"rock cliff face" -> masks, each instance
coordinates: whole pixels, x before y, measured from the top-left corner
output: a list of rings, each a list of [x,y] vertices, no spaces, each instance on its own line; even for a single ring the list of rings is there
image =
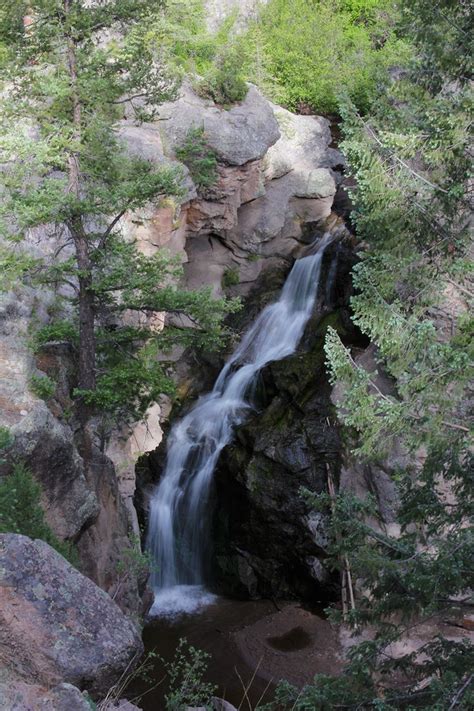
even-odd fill
[[[265,269],[275,266],[275,258],[293,255],[297,250],[306,223],[325,220],[330,215],[343,160],[341,155],[329,147],[331,140],[329,121],[320,117],[297,116],[267,102],[252,85],[244,101],[227,111],[198,96],[185,83],[180,98],[161,107],[159,118],[155,124],[136,127],[126,120],[118,131],[128,151],[159,163],[176,163],[176,150],[182,146],[190,130],[203,127],[206,141],[218,158],[218,178],[214,185],[198,192],[186,172],[185,183],[186,193],[179,203],[153,206],[141,213],[127,216],[123,225],[131,238],[137,239],[146,253],[163,247],[182,258],[187,285],[192,288],[210,284],[216,294],[222,293],[222,282],[225,272],[232,271],[235,275],[235,294],[246,294]]]
[[[252,85],[242,103],[226,111],[195,95],[186,84],[179,99],[163,106],[156,123],[137,126],[126,118],[116,129],[126,151],[160,164],[178,165],[175,154],[191,128],[204,127],[206,141],[218,157],[218,179],[212,187],[198,192],[187,169],[182,165],[184,195],[179,202],[165,201],[124,217],[122,226],[130,239],[135,239],[147,255],[163,247],[182,259],[186,283],[190,288],[210,285],[216,294],[244,295],[267,280],[267,275],[283,272],[305,243],[304,229],[305,223],[322,223],[329,217],[339,175],[340,156],[330,148],[329,122],[322,118],[296,116],[267,102]],[[14,457],[25,461],[42,487],[42,502],[49,525],[59,538],[74,541],[81,557],[81,570],[112,595],[124,610],[139,613],[144,581],[134,572],[125,581],[119,571],[133,546],[129,537],[140,533],[132,501],[135,487],[134,461],[143,453],[155,449],[161,440],[160,421],[167,411],[163,403],[150,409],[148,423],[112,435],[103,453],[104,443],[96,437],[90,467],[86,467],[77,447],[70,394],[75,384],[74,357],[64,344],[53,343],[39,355],[34,355],[28,342],[31,323],[46,323],[57,310],[57,301],[53,292],[24,290],[0,296],[0,425],[8,428],[14,439],[0,473],[7,474]],[[53,252],[57,247],[54,229],[47,226],[29,236],[28,250],[33,256]],[[46,401],[34,394],[31,377],[47,373],[58,383],[55,394]],[[177,368],[182,383],[189,378],[190,371],[185,359]]]
[[[244,25],[255,15],[259,5],[264,5],[269,0],[205,0],[207,26],[209,31],[213,32],[217,30],[227,18],[236,15],[236,29],[240,29]]]
[[[265,304],[274,299],[295,257],[302,254],[307,244],[328,229],[339,228],[331,210],[343,167],[343,157],[330,147],[331,139],[329,121],[316,116],[297,116],[268,102],[251,86],[243,104],[226,111],[195,95],[186,85],[179,100],[163,106],[156,127],[144,127],[154,135],[155,161],[174,161],[190,130],[201,127],[218,160],[218,179],[214,185],[204,190],[189,189],[180,206],[165,206],[149,212],[137,227],[128,219],[127,228],[148,250],[158,243],[154,225],[160,225],[159,243],[182,257],[188,287],[212,286],[214,292],[245,297],[244,315],[234,319],[233,327],[241,333]],[[325,485],[326,461],[337,458],[340,447],[335,426],[326,424],[332,412],[329,387],[324,377],[322,346],[325,324],[313,324],[305,352],[281,364],[270,365],[261,376],[269,399],[263,412],[239,431],[236,444],[225,452],[217,478],[217,518],[215,523],[217,587],[242,596],[272,595],[276,596],[330,594],[331,578],[320,561],[324,558],[323,526],[308,518],[308,510],[298,493],[301,486],[319,490]],[[211,385],[217,369],[211,363],[207,373],[185,357],[177,363],[181,393],[193,396]],[[335,292],[322,299],[324,315],[346,303],[351,251],[340,246]],[[140,508],[146,505],[146,491],[163,463],[164,444],[150,460],[152,472],[144,475],[138,500]],[[121,130],[129,150],[145,156],[145,147],[128,123]],[[338,323],[349,320],[341,312],[333,317]],[[173,219],[165,218],[164,211],[175,210]],[[298,399],[306,403],[303,411],[294,404]],[[266,552],[264,539],[275,542]],[[166,234],[165,223],[172,227]]]

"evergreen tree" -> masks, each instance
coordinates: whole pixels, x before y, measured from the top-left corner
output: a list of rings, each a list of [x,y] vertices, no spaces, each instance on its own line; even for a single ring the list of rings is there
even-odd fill
[[[471,415],[473,347],[470,214],[472,206],[470,128],[472,121],[472,84],[467,61],[472,35],[472,18],[467,3],[418,1],[402,3],[401,28],[414,44],[414,64],[398,70],[398,79],[386,97],[380,97],[364,119],[347,100],[343,106],[345,140],[343,146],[356,180],[353,220],[365,248],[354,271],[355,294],[352,303],[354,321],[376,346],[377,366],[392,378],[394,394],[382,393],[373,374],[360,367],[332,329],[327,335],[326,352],[333,381],[344,385],[338,414],[354,447],[351,457],[360,463],[378,463],[396,445],[404,451],[408,464],[393,475],[401,498],[397,515],[401,530],[398,536],[367,524],[378,510],[370,498],[362,502],[347,492],[317,496],[304,492],[316,508],[332,509],[332,554],[335,568],[349,568],[360,594],[347,620],[366,639],[350,649],[348,666],[342,678],[317,677],[314,684],[299,692],[286,685],[280,686],[276,707],[298,709],[471,709],[474,705],[473,670],[474,652],[467,631],[455,642],[439,623],[447,621],[456,624],[472,609],[474,539],[471,526],[473,470]],[[413,626],[431,620],[440,634],[413,651],[394,655],[393,646]]]
[[[183,176],[175,168],[159,167],[147,161],[127,156],[115,130],[126,105],[137,120],[152,117],[159,102],[174,96],[177,81],[168,71],[159,49],[146,42],[146,29],[165,5],[155,0],[37,0],[26,3],[8,3],[0,16],[0,32],[8,52],[1,113],[1,149],[3,205],[1,211],[3,234],[10,246],[2,249],[4,288],[9,286],[9,277],[21,277],[30,283],[72,288],[77,309],[77,329],[63,323],[54,324],[37,338],[39,343],[60,334],[77,343],[79,414],[84,425],[96,405],[122,415],[141,416],[149,403],[172,386],[156,356],[158,351],[171,347],[174,343],[216,345],[224,334],[221,318],[236,303],[212,299],[209,290],[190,292],[175,287],[180,271],[178,263],[161,253],[147,258],[125,239],[119,226],[124,215],[164,196],[180,196]],[[119,314],[132,311],[146,315],[162,312],[185,315],[193,328],[168,328],[159,334],[144,326],[124,326]],[[60,244],[51,259],[35,259],[21,251],[21,241],[31,230],[51,226]],[[27,18],[19,23],[19,6]]]

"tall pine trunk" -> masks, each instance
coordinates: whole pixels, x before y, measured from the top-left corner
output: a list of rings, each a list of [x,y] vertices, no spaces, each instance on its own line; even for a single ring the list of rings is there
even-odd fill
[[[92,264],[89,253],[87,234],[81,216],[77,215],[71,218],[68,225],[73,240],[79,274],[79,360],[78,387],[82,390],[95,390],[96,384],[96,373],[95,308],[92,287]],[[76,60],[76,46],[73,36],[69,35],[67,39],[67,58],[71,89],[71,96],[73,131],[73,140],[76,145],[80,145],[81,135],[82,110],[78,87]],[[71,152],[68,159],[69,192],[79,201],[81,193],[80,188],[80,172],[79,153]],[[90,408],[82,398],[79,402],[79,419],[84,428],[90,416]],[[64,0],[64,10],[67,21],[74,0]]]

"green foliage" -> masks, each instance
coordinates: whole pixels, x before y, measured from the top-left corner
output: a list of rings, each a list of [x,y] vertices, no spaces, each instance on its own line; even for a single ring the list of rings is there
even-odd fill
[[[224,272],[222,279],[222,285],[224,289],[230,288],[230,287],[238,285],[240,281],[239,269],[236,267],[233,268],[227,268]]]
[[[82,692],[86,702],[89,706],[91,710],[92,711],[97,711],[97,705],[91,697],[87,691]]]
[[[0,69],[7,64],[11,57],[12,42],[21,34],[23,27],[23,18],[27,13],[27,2],[22,0],[3,0],[0,9]]]
[[[78,341],[78,332],[77,328],[72,322],[64,320],[57,320],[49,323],[36,330],[33,337],[33,347],[36,353],[37,352],[48,343],[57,342],[64,342],[77,345]]]
[[[241,44],[229,43],[215,59],[214,63],[197,85],[197,90],[200,95],[211,99],[217,104],[225,106],[241,101],[246,97],[248,90],[243,71],[246,63],[246,58],[243,54]]]
[[[187,135],[184,144],[176,150],[176,155],[178,159],[186,165],[189,169],[195,185],[199,188],[208,188],[214,185],[218,178],[216,153],[213,150],[207,143],[204,128],[198,128],[190,129]]]
[[[289,3],[284,0],[271,0],[262,9],[257,22],[251,27],[247,38],[253,57],[249,71],[250,79],[266,89],[274,99],[292,109],[307,105],[316,112],[333,113],[338,112],[338,96],[341,92],[348,94],[361,111],[367,111],[382,85],[387,82],[387,68],[400,61],[407,52],[406,44],[396,36],[393,23],[394,3],[389,0],[337,0],[295,0]]]
[[[9,428],[0,425],[0,451],[1,451],[9,447],[12,442],[12,436]]]
[[[174,395],[174,385],[169,373],[166,355],[176,344],[186,347],[192,345],[206,349],[215,349],[226,341],[228,333],[222,321],[225,315],[241,308],[238,299],[213,299],[209,288],[187,292],[176,285],[182,275],[182,266],[161,251],[150,257],[140,254],[133,244],[110,238],[108,255],[97,258],[95,274],[94,290],[103,308],[119,315],[125,312],[136,314],[144,325],[133,327],[117,323],[112,328],[97,327],[96,337],[97,357],[97,382],[95,391],[86,392],[76,389],[75,396],[81,396],[89,404],[118,418],[141,419],[151,403],[158,401],[161,394]],[[147,315],[164,312],[175,321],[161,330],[150,331],[145,319]]]
[[[219,346],[227,334],[221,323],[226,311],[236,309],[236,303],[213,299],[210,290],[189,293],[177,286],[182,275],[175,261],[163,253],[147,257],[121,232],[122,216],[152,203],[158,206],[165,197],[180,198],[184,192],[182,171],[128,155],[115,130],[126,105],[138,121],[153,117],[160,102],[173,97],[182,72],[177,56],[188,52],[192,31],[182,43],[178,36],[162,46],[159,41],[168,23],[176,25],[198,4],[170,2],[169,6],[155,0],[117,0],[89,5],[75,0],[66,6],[58,0],[40,0],[27,4],[36,21],[28,32],[7,29],[17,26],[17,5],[9,3],[0,16],[0,29],[12,47],[5,76],[10,80],[0,111],[0,162],[10,167],[2,173],[2,204],[0,208],[0,236],[6,241],[0,253],[6,290],[16,283],[47,287],[65,293],[77,313],[69,324],[56,320],[35,334],[36,350],[53,338],[73,343],[78,359],[77,405],[87,417],[95,406],[122,418],[142,415],[151,401],[172,388],[170,374],[162,362],[162,354],[177,343]],[[30,259],[23,250],[22,240],[31,228],[46,236],[45,225],[50,225],[58,244],[49,257]],[[189,156],[202,180],[209,182],[214,175],[214,159],[209,154]],[[164,310],[174,323],[162,332],[149,325]],[[130,328],[119,325],[123,313],[139,326]],[[46,381],[34,384],[46,395]],[[195,17],[196,28],[203,23],[203,14]],[[102,324],[118,323],[115,329]],[[75,71],[71,75],[71,52]]]
[[[195,88],[202,96],[209,98],[222,105],[227,105],[244,99],[247,91],[245,80],[245,68],[248,62],[241,42],[237,43],[231,36],[235,21],[235,16],[231,15],[213,35],[206,30],[206,13],[203,0],[170,0],[166,5],[166,11],[161,13],[151,21],[144,39],[147,46],[159,52],[164,62],[176,76],[190,75],[195,78]]]
[[[220,45],[226,42],[227,36],[227,29],[215,37],[206,31],[206,26],[204,4],[202,0],[167,0],[166,11],[159,14],[148,27],[145,39],[148,45],[165,54],[167,63],[175,67],[178,74],[191,73],[201,74],[206,72],[212,64]]]
[[[45,375],[39,375],[33,374],[30,378],[29,383],[31,391],[38,397],[42,399],[46,400],[50,399],[54,395],[56,388],[56,383],[49,376]]]
[[[450,641],[442,635],[394,661],[389,648],[415,622],[454,618],[464,612],[474,581],[471,562],[474,551],[472,482],[473,460],[468,407],[473,371],[473,329],[469,222],[470,135],[472,90],[457,48],[466,44],[468,18],[462,3],[443,2],[440,6],[421,0],[402,3],[402,19],[416,49],[414,61],[404,69],[403,76],[373,108],[369,119],[363,119],[350,100],[342,106],[345,139],[342,145],[356,180],[353,218],[359,236],[368,246],[354,272],[353,320],[376,347],[374,373],[362,368],[332,329],[327,332],[326,352],[331,378],[342,386],[338,415],[353,437],[353,454],[359,461],[379,464],[394,447],[405,454],[407,464],[393,475],[400,497],[397,519],[401,527],[399,535],[387,534],[370,501],[360,502],[346,492],[329,502],[328,496],[310,497],[314,508],[332,509],[332,562],[337,569],[346,557],[361,594],[349,621],[359,628],[370,623],[375,633],[373,640],[354,645],[343,680],[318,679],[298,700],[294,708],[329,708],[328,702],[371,708],[471,709],[474,700],[470,676],[474,654],[467,640]],[[451,288],[457,295],[452,318],[445,317]],[[282,694],[289,706],[294,690],[283,688]],[[403,694],[394,679],[401,672],[404,676]],[[377,369],[386,373],[389,383],[381,381]]]
[[[187,641],[183,638],[179,643],[172,661],[164,663],[168,676],[170,688],[165,698],[167,711],[183,711],[188,707],[200,707],[211,708],[210,704],[217,687],[205,681],[205,677],[209,655],[203,651],[187,645]]]
[[[45,520],[44,513],[40,505],[41,491],[40,485],[36,482],[31,473],[23,464],[18,463],[14,465],[12,473],[0,479],[0,533],[15,533],[27,536],[31,538],[44,540],[74,565],[78,565],[78,555],[72,544],[61,541],[54,535]]]
[[[0,464],[3,464],[6,460],[2,456],[2,452],[8,449],[12,443],[14,439],[10,431],[10,429],[4,426],[0,426]]]
[[[141,551],[141,541],[139,536],[133,536],[130,540],[131,545],[123,550],[121,559],[117,565],[117,572],[121,575],[131,575],[134,577],[138,576],[144,572],[150,570],[153,564],[153,556],[147,551]]]

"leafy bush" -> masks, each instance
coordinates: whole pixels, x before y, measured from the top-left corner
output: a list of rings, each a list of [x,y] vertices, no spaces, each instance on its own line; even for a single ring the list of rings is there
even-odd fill
[[[190,130],[183,145],[176,150],[177,158],[185,164],[189,169],[194,182],[198,188],[208,188],[215,184],[218,177],[217,168],[217,161],[215,152],[211,149],[207,143],[204,128],[197,127]]]
[[[77,565],[78,560],[77,553],[72,544],[60,541],[53,533],[45,521],[44,513],[40,505],[41,487],[35,480],[29,470],[22,464],[16,463],[12,473],[0,480],[0,533],[15,533],[24,535],[34,539],[42,539],[54,548],[74,565]]]
[[[39,350],[43,346],[48,343],[57,341],[77,344],[78,340],[78,332],[74,324],[69,321],[61,320],[56,320],[40,328],[35,332],[33,340],[33,347],[35,351]]]
[[[187,645],[187,641],[183,638],[179,643],[173,660],[165,665],[169,680],[170,688],[165,698],[167,711],[180,711],[188,707],[208,707],[212,697],[216,690],[215,686],[204,681],[204,676],[207,670],[208,661],[210,657],[206,652]]]
[[[9,429],[7,427],[1,426],[0,427],[0,451],[7,448],[10,445],[12,441],[12,436]]]
[[[335,113],[338,109],[338,94],[348,94],[360,110],[366,111],[376,96],[381,84],[387,81],[387,68],[407,52],[406,45],[396,37],[393,19],[392,0],[294,0],[290,4],[285,0],[271,0],[261,11],[259,19],[250,29],[246,41],[252,47],[253,61],[250,70],[251,79],[268,91],[274,99],[294,110],[306,105],[316,112]]]
[[[30,387],[32,392],[36,395],[42,399],[47,400],[51,398],[54,394],[56,389],[56,383],[49,376],[45,375],[41,375],[41,376],[33,374],[30,378]]]
[[[222,284],[223,288],[227,288],[238,285],[240,281],[240,277],[238,268],[227,268],[224,272],[222,279]]]
[[[207,73],[197,86],[197,90],[200,95],[211,99],[217,104],[226,105],[238,102],[243,100],[247,94],[248,89],[243,72],[245,64],[245,58],[242,54],[241,50],[234,44],[225,47],[221,54],[216,58],[215,62]]]

